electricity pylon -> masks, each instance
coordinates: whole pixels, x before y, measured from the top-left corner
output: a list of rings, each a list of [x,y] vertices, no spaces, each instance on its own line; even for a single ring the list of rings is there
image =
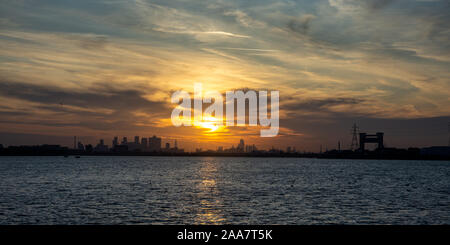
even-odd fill
[[[358,138],[359,128],[356,124],[355,122],[354,125],[353,125],[351,133],[352,133],[352,137],[351,150],[355,150],[359,148]]]

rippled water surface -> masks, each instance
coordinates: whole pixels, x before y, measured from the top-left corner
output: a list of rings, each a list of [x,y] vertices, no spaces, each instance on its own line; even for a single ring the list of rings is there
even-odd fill
[[[450,224],[450,161],[345,160],[321,159],[277,158],[163,157],[83,157],[78,159],[58,157],[0,157],[0,224],[329,224]]]

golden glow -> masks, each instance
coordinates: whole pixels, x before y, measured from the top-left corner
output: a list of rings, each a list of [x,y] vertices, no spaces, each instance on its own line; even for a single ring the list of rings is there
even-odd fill
[[[198,118],[190,118],[182,116],[181,115],[179,119],[185,124],[188,123],[196,128],[207,130],[204,132],[208,134],[209,135],[213,135],[210,133],[224,132],[226,131],[226,127],[223,122],[223,119],[212,116],[203,117],[202,119]],[[169,123],[168,119],[165,123]]]
[[[223,119],[221,119],[214,117],[203,117],[203,119],[201,120],[193,120],[193,123],[192,123],[195,127],[200,128],[208,129],[209,131],[206,132],[210,133],[223,130],[226,127],[224,126],[223,125]]]

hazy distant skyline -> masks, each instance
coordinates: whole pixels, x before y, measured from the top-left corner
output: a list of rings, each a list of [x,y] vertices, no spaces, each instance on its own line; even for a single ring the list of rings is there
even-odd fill
[[[33,0],[0,1],[0,144],[55,143],[70,145],[74,134],[92,144],[102,137],[108,145],[113,137],[157,136],[178,140],[180,147],[190,150],[197,147],[214,149],[218,146],[228,147],[242,139],[261,148],[295,146],[298,150],[317,151],[319,146],[335,148],[339,139],[346,148],[351,142],[350,126],[356,121],[363,132],[385,131],[386,146],[393,147],[447,145],[450,112],[450,2],[445,0],[405,0],[231,1],[147,1],[143,0],[127,1],[108,0],[90,1]],[[232,127],[210,133],[208,128],[173,127],[169,119],[173,106],[170,102],[172,92],[180,89],[192,92],[194,82],[201,82],[205,88],[222,91],[247,88],[257,90],[280,90],[280,135],[274,138],[260,138],[257,128]]]

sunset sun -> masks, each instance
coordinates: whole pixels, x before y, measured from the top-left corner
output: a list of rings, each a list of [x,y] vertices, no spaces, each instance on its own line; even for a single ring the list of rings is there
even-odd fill
[[[207,129],[206,133],[211,133],[220,131],[226,127],[224,125],[223,127],[222,119],[210,116],[211,117],[203,117],[203,119],[201,120],[194,120],[193,125],[198,128]]]

